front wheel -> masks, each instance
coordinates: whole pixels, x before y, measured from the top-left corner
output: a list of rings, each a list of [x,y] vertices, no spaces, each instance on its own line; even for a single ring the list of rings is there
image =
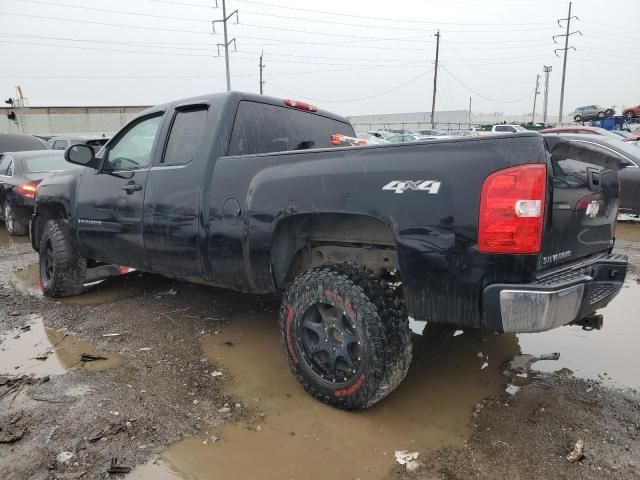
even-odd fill
[[[74,295],[81,293],[83,289],[87,266],[86,259],[81,257],[71,236],[67,222],[61,219],[47,221],[42,234],[39,252],[40,281],[44,295],[52,297],[62,297]]]
[[[411,335],[402,299],[385,281],[377,279],[367,268],[347,263],[327,265],[312,269],[296,278],[286,291],[280,311],[280,327],[283,344],[291,370],[305,389],[317,399],[334,407],[350,410],[369,407],[382,399],[397,387],[407,374],[412,356]]]
[[[625,118],[626,116],[627,121],[629,121],[634,117],[634,113],[633,111],[629,111],[625,113]]]
[[[576,122],[580,122],[582,121],[582,117],[580,115],[576,115],[575,117],[574,115],[574,121]]]
[[[28,227],[27,223],[24,219],[19,217],[9,203],[5,203],[4,208],[3,215],[4,213],[5,226],[9,235],[13,236],[17,236],[26,235],[28,231]]]

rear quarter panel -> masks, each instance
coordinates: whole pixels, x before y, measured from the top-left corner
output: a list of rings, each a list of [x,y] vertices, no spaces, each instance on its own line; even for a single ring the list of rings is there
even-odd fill
[[[530,276],[536,265],[537,255],[508,256],[480,254],[477,250],[477,222],[480,193],[483,181],[490,173],[517,164],[546,162],[542,136],[530,133],[521,134],[354,148],[330,149],[239,157],[223,157],[218,160],[214,174],[208,221],[216,241],[210,243],[211,273],[216,281],[246,291],[269,292],[277,289],[272,272],[271,251],[274,232],[281,221],[293,215],[313,213],[344,213],[365,215],[382,220],[392,228],[396,238],[399,265],[410,315],[419,319],[479,327],[484,326],[481,316],[481,293],[485,283],[519,281]],[[438,181],[441,185],[437,193],[408,189],[399,192],[382,189],[391,181]],[[243,210],[236,224],[223,218],[223,205],[236,200]]]

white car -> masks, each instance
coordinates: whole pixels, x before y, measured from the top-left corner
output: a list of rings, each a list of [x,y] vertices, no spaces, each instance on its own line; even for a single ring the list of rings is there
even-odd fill
[[[491,132],[496,133],[509,133],[526,132],[526,129],[520,125],[502,124],[492,126]]]

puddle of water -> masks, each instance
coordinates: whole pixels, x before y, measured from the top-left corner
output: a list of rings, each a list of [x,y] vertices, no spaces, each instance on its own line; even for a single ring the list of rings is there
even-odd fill
[[[266,415],[263,423],[224,425],[172,445],[156,464],[148,464],[133,472],[133,479],[270,479],[381,478],[394,464],[394,450],[424,451],[445,446],[462,446],[471,431],[470,416],[475,404],[489,395],[500,392],[507,380],[500,376],[499,365],[519,351],[515,336],[475,332],[454,336],[452,330],[429,329],[424,337],[415,337],[413,363],[407,378],[393,394],[372,408],[357,412],[346,412],[331,408],[311,398],[301,387],[290,372],[280,346],[277,323],[274,316],[238,316],[220,335],[203,338],[202,347],[208,359],[234,378],[225,384],[227,391]],[[216,434],[221,441],[203,443],[207,436]],[[486,361],[490,368],[480,369]],[[234,346],[224,345],[229,340]]]
[[[98,284],[89,288],[86,292],[76,296],[54,299],[63,303],[79,305],[99,305],[137,296],[141,294],[148,289],[153,289],[172,281],[162,277],[151,275],[145,275],[139,272],[135,272],[130,274],[109,278]],[[38,263],[27,267],[15,273],[12,283],[18,290],[25,294],[37,296],[43,296],[40,284]]]
[[[0,228],[0,249],[4,249],[8,247],[12,247],[17,244],[22,244],[31,242],[28,236],[10,236],[7,232],[5,228]]]
[[[88,342],[77,338],[60,331],[45,327],[41,317],[33,314],[27,324],[31,329],[25,331],[15,329],[0,337],[0,374],[18,375],[22,374],[39,376],[64,374],[70,369],[81,365],[89,371],[99,371],[119,367],[122,363],[122,358],[113,354],[104,354],[97,350],[95,346]],[[100,354],[108,358],[104,360],[82,363],[80,357],[82,353]],[[46,356],[46,360],[37,360],[38,356]]]
[[[618,222],[616,226],[616,237],[629,241],[640,241],[640,222],[636,223],[626,223]]]
[[[537,362],[532,366],[535,370],[551,372],[566,368],[570,369],[577,376],[583,378],[600,379],[613,386],[640,389],[640,371],[636,366],[638,362],[638,339],[640,339],[640,323],[637,311],[639,304],[640,286],[635,280],[628,280],[616,298],[605,308],[599,311],[604,317],[603,330],[587,332],[578,327],[563,327],[548,332],[532,334],[523,334],[518,336],[521,349],[525,353],[536,355],[552,352],[560,352],[560,360],[550,362]]]

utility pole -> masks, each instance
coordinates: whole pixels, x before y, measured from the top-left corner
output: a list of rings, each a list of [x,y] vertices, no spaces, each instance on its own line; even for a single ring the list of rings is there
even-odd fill
[[[434,79],[433,94],[431,114],[431,124],[432,128],[435,128],[435,109],[437,86],[437,80],[439,52],[440,34],[439,29],[435,35],[433,35],[437,38],[436,51],[435,64],[434,75]]]
[[[259,64],[259,73],[260,71],[259,78],[259,89],[261,96],[263,93],[263,86],[265,82],[263,80],[263,69],[267,66],[263,64],[263,51],[261,51],[260,59]]]
[[[227,23],[232,16],[236,15],[236,23],[238,23],[238,10],[235,10],[227,16],[226,11],[226,0],[222,0],[223,17],[224,18],[212,21],[213,33],[215,33],[215,23],[223,23],[224,43],[217,44],[218,56],[220,55],[220,47],[224,48],[225,55],[226,77],[227,91],[231,90],[230,72],[229,55],[229,46],[232,42],[234,45],[234,49],[237,50],[236,42],[235,38],[228,40],[228,34]],[[216,8],[218,7],[217,0],[216,2]]]
[[[534,99],[532,117],[531,123],[535,123],[535,115],[536,109],[537,97],[540,92],[539,91],[539,80],[540,76],[538,73],[536,77],[536,82],[534,94]]]
[[[569,2],[568,16],[565,18],[557,20],[559,26],[562,27],[561,21],[566,21],[566,33],[562,35],[556,35],[552,37],[557,45],[556,38],[561,37],[565,37],[565,43],[564,48],[556,49],[554,50],[554,54],[558,57],[558,51],[563,51],[564,53],[560,101],[558,122],[562,124],[563,116],[563,111],[564,95],[566,74],[567,58],[568,50],[572,49],[576,50],[574,46],[569,46],[568,44],[570,36],[576,33],[583,34],[579,31],[570,32],[570,25],[573,18],[579,20],[579,17],[571,15],[572,2]]]
[[[543,123],[547,124],[548,97],[549,91],[549,75],[552,69],[552,66],[544,66],[543,68],[545,75],[544,97],[543,100]]]
[[[471,124],[471,110],[472,98],[470,95],[469,99],[468,116],[468,123]]]

